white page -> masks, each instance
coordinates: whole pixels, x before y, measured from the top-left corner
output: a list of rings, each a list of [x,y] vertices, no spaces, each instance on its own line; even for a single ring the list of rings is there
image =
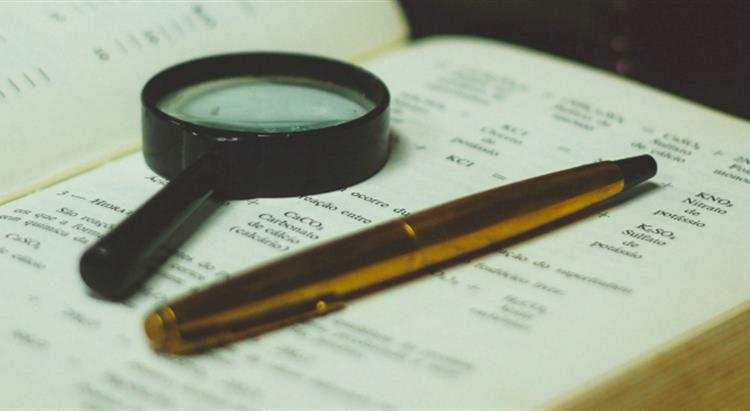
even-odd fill
[[[736,237],[750,226],[748,189],[749,124],[599,73],[510,47],[477,41],[446,39],[423,43],[370,64],[386,81],[393,94],[393,131],[398,138],[386,167],[373,178],[345,190],[303,198],[240,200],[220,209],[142,291],[125,305],[101,301],[89,296],[77,274],[78,256],[103,228],[123,217],[101,201],[131,210],[161,186],[137,154],[0,207],[0,262],[6,279],[0,295],[8,308],[2,312],[5,335],[0,341],[2,406],[30,408],[435,408],[538,408],[747,300],[750,290],[743,264],[744,246]],[[657,176],[623,200],[544,235],[357,301],[339,312],[197,356],[171,357],[152,353],[141,331],[141,320],[155,305],[235,271],[409,212],[504,183],[605,158],[614,159],[651,152],[660,164]],[[323,229],[305,226],[295,216],[305,216],[320,222]]]
[[[3,148],[0,158],[5,179],[0,182],[0,201],[114,156],[140,144],[140,91],[147,79],[158,71],[178,62],[211,54],[267,50],[284,50],[351,58],[391,45],[406,36],[406,26],[395,3],[386,1],[344,1],[128,2],[65,1],[61,2],[3,2],[0,7],[0,138]]]

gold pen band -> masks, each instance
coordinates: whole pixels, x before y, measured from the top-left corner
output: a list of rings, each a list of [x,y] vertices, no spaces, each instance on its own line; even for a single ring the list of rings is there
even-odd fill
[[[574,213],[617,194],[632,183],[627,168],[634,166],[621,163],[626,159],[619,162],[601,162],[526,180],[469,196],[396,220],[385,223],[271,263],[158,309],[148,316],[145,323],[146,333],[153,347],[159,350],[175,353],[189,353],[261,333],[291,323],[330,312],[343,306],[345,301],[355,296],[406,278],[433,266],[482,249]],[[649,156],[653,171],[642,172],[643,165],[635,164],[639,182],[655,174],[655,163]]]

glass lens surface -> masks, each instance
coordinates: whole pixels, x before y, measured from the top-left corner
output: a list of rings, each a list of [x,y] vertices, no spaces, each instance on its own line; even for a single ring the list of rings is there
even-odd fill
[[[346,88],[327,83],[302,78],[284,77],[259,77],[247,76],[212,80],[191,85],[167,95],[157,103],[158,108],[165,113],[181,120],[204,126],[230,130],[266,133],[284,133],[319,129],[347,122],[363,116],[373,108],[374,104],[365,97]]]

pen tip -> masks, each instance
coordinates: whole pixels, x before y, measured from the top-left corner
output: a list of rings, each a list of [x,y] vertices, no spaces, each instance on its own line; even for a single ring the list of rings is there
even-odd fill
[[[657,170],[657,164],[654,158],[649,155],[641,155],[614,161],[614,162],[622,171],[624,182],[624,190],[628,189],[640,183],[649,179],[655,175]]]

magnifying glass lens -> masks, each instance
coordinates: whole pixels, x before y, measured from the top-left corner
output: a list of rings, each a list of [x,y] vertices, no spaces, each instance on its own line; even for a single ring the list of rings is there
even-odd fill
[[[165,113],[179,119],[204,126],[239,131],[249,131],[259,133],[280,133],[313,130],[338,125],[363,116],[376,105],[364,96],[352,90],[333,84],[291,77],[267,77],[243,76],[206,81],[191,85],[167,95],[157,103],[157,107]]]

